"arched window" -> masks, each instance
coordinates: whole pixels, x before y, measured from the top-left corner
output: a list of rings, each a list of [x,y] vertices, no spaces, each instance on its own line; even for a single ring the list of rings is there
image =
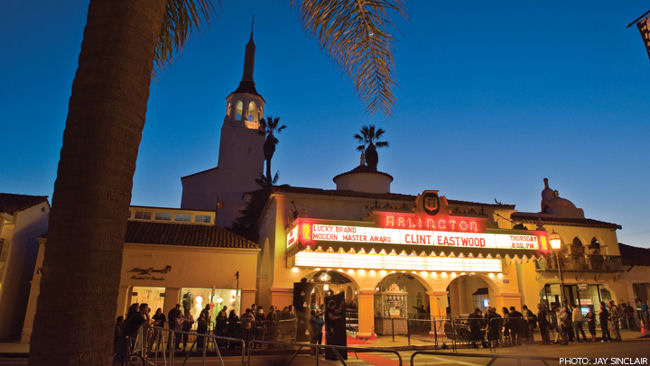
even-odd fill
[[[573,240],[571,250],[571,254],[576,257],[585,255],[584,254],[584,248],[582,243],[576,236]]]
[[[254,102],[252,101],[251,101],[248,106],[248,108],[247,112],[248,116],[247,120],[249,121],[253,121],[256,111],[256,106]]]
[[[243,103],[240,99],[238,102],[237,100],[235,111],[235,120],[240,120],[242,119],[243,109]]]
[[[227,103],[227,108],[226,115],[230,116],[232,111],[232,106],[230,102]]]

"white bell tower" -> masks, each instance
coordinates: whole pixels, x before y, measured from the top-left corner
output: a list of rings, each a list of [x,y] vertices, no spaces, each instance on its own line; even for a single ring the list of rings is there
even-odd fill
[[[262,175],[264,162],[263,147],[265,136],[259,128],[259,122],[263,117],[265,101],[256,89],[253,76],[255,53],[255,45],[253,39],[253,29],[245,50],[244,68],[242,78],[237,89],[226,97],[227,105],[221,132],[217,167],[180,178],[183,186],[181,208],[216,211],[216,225],[228,228],[241,215],[240,211],[245,208],[244,193],[259,189],[254,180]]]

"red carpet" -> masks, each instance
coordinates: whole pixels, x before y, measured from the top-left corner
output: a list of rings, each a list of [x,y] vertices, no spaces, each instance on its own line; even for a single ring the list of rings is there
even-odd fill
[[[348,357],[350,358],[355,357],[368,363],[372,365],[379,366],[395,366],[399,365],[398,360],[389,358],[389,354],[386,354],[386,356],[382,356],[378,354],[364,353],[358,352],[348,351]],[[347,341],[348,346],[365,345],[372,344],[364,340],[355,338],[348,336]]]

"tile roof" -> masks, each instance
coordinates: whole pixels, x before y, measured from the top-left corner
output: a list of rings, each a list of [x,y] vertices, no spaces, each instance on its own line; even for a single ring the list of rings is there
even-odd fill
[[[311,194],[335,196],[383,199],[409,201],[414,202],[417,196],[411,195],[392,193],[369,193],[346,190],[330,190],[317,188],[297,187],[283,185],[273,187],[273,192]],[[497,204],[473,202],[448,199],[448,203],[455,205],[484,206],[514,209],[515,205],[507,204]]]
[[[229,248],[256,249],[258,248],[257,244],[218,226],[150,222],[140,221],[128,221],[125,242],[130,243],[159,244],[208,247]]]
[[[18,212],[48,200],[48,196],[42,196],[24,195],[18,194],[0,193],[0,212],[11,214]]]
[[[626,265],[639,265],[650,266],[650,249],[646,248],[637,247],[629,245],[623,243],[619,243],[619,248],[622,259],[622,263]]]
[[[555,216],[551,214],[541,213],[516,212],[511,215],[511,219],[515,221],[531,222],[535,223],[539,218],[543,223],[565,225],[570,225],[594,227],[600,227],[616,229],[622,229],[622,226],[617,224],[585,218],[571,218]]]

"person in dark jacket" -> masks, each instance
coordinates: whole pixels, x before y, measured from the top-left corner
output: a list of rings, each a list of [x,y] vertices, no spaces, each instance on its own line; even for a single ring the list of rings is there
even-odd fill
[[[170,310],[167,317],[170,331],[168,339],[168,348],[172,341],[172,335],[174,331],[178,331],[182,330],[177,327],[178,322],[177,319],[181,318],[182,314],[180,309],[181,305],[176,303],[175,307]],[[174,343],[176,348],[180,348],[180,344],[181,334],[177,332],[174,338]]]
[[[526,328],[522,313],[516,310],[514,306],[511,306],[508,316],[511,330],[511,334],[513,345],[521,345],[521,340],[522,334]]]
[[[210,306],[208,303],[201,312],[197,321],[197,334],[207,334],[210,321]],[[206,336],[198,336],[196,341],[197,345],[197,350],[201,350],[205,342]]]
[[[603,302],[601,302],[600,307],[601,307],[598,314],[602,333],[601,342],[605,342],[610,341],[612,340],[609,331],[608,327],[609,319],[609,312],[608,312],[606,304]]]
[[[503,321],[500,315],[497,313],[495,308],[490,307],[486,315],[487,326],[487,338],[491,348],[496,348],[498,344],[500,337],[501,329]]]
[[[161,308],[158,308],[152,318],[153,320],[153,327],[155,327],[152,336],[150,344],[150,348],[153,349],[154,342],[158,342],[159,347],[162,343],[162,332],[160,328],[164,328],[166,321],[166,317]]]
[[[548,312],[542,304],[538,304],[538,312],[537,319],[542,339],[542,344],[546,345],[552,343],[550,342],[549,331]]]
[[[310,327],[310,342],[314,344],[322,344],[322,337],[324,321],[321,314],[315,310],[311,310]],[[314,349],[312,354],[316,354],[316,349]]]
[[[481,344],[485,343],[483,336],[482,329],[484,320],[481,313],[480,309],[476,308],[474,312],[470,316],[470,320],[469,324],[470,328],[470,340],[474,348],[478,348],[476,344],[477,340]]]
[[[596,334],[595,315],[592,308],[590,307],[586,315],[585,316],[587,323],[588,329],[590,333],[591,337],[591,341],[594,342],[596,341]]]

